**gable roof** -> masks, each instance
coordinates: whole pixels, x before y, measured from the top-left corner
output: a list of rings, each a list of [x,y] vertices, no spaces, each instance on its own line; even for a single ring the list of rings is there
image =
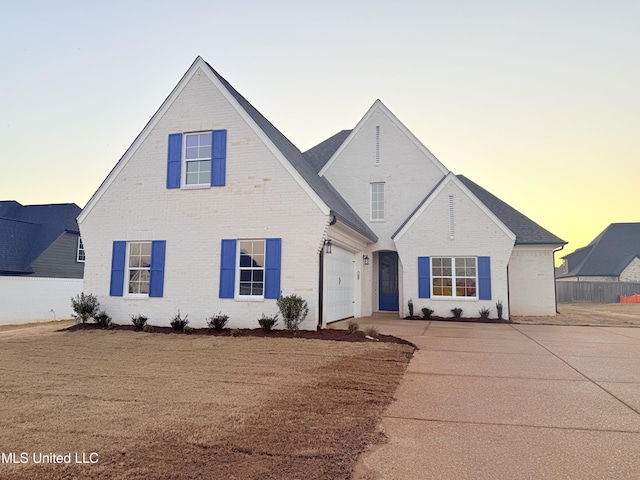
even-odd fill
[[[31,263],[36,259],[63,233],[67,232],[79,234],[76,218],[82,210],[75,204],[53,204],[24,206],[14,201],[0,201],[0,273],[11,274],[24,274],[33,273]]]
[[[567,242],[559,238],[492,194],[463,175],[457,175],[461,182],[492,212],[516,235],[516,245],[534,245],[539,244],[564,246]]]
[[[442,188],[444,184],[448,179],[455,182],[469,193],[471,199],[497,223],[501,226],[504,231],[515,239],[515,245],[563,245],[567,243],[551,233],[492,194],[464,176],[451,173],[441,180],[427,195],[392,236],[395,239],[399,239]]]
[[[193,76],[200,70],[204,72],[249,124],[287,170],[323,211],[333,215],[358,233],[373,242],[377,242],[377,236],[355,212],[335,189],[324,179],[318,176],[311,165],[307,162],[298,148],[291,142],[252,105],[204,60],[198,56],[159,108],[114,167],[84,208],[78,219],[82,222],[113,180],[123,168]]]
[[[343,130],[303,153],[304,158],[312,165],[316,172],[319,172],[324,166],[329,159],[333,156],[336,151],[344,142],[351,132],[353,130]]]
[[[342,222],[373,242],[378,240],[376,235],[325,178],[319,176],[312,166],[305,158],[299,149],[270,122],[248,101],[206,62],[204,62],[211,71],[271,141],[313,190],[326,204],[330,209],[332,214],[339,218]]]
[[[336,148],[332,153],[330,157],[322,160],[324,163],[318,172],[320,176],[324,176],[325,173],[331,166],[336,159],[347,146],[358,134],[365,124],[373,115],[377,111],[381,111],[426,157],[430,159],[443,175],[446,175],[449,171],[420,141],[378,98],[357,125]]]
[[[634,258],[640,257],[640,223],[613,223],[595,238],[589,245],[563,257],[568,262],[568,272],[564,274],[559,274],[558,277],[585,276],[619,276]]]

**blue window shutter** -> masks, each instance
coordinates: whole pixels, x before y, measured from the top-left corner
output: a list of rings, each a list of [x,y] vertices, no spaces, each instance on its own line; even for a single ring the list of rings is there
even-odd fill
[[[264,298],[279,298],[281,291],[281,238],[268,238],[266,241],[265,275]]]
[[[110,296],[123,296],[125,262],[126,260],[126,241],[114,241],[112,251],[112,260],[110,286]]]
[[[164,274],[165,264],[166,241],[162,240],[162,241],[152,241],[150,274],[149,297],[162,297],[163,295]]]
[[[478,257],[478,272],[479,294],[479,300],[491,300],[491,278],[490,261],[490,257]]]
[[[225,186],[226,168],[226,146],[227,130],[214,130],[212,133],[212,148],[211,171],[211,186]]]
[[[181,174],[182,139],[182,133],[178,133],[176,134],[169,134],[168,141],[168,151],[167,174],[167,189],[176,188],[180,188]]]
[[[221,264],[220,275],[219,298],[234,298],[236,261],[236,240],[232,239],[223,239],[221,247]]]
[[[430,257],[418,257],[418,266],[419,288],[419,298],[430,298],[431,281],[430,278]]]

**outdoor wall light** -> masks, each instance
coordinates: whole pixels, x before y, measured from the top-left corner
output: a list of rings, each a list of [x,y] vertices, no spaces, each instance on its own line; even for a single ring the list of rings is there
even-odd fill
[[[363,255],[364,266],[365,265],[369,265],[369,259],[368,255]]]
[[[325,243],[325,250],[326,254],[331,254],[332,252],[332,245],[331,240],[326,240]]]

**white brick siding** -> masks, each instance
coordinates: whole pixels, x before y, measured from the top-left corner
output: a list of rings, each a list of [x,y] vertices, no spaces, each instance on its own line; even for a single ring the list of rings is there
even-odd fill
[[[310,311],[303,328],[316,328],[319,266],[318,247],[327,223],[327,217],[294,179],[233,107],[204,74],[196,73],[126,164],[109,185],[80,225],[87,255],[84,292],[97,294],[101,303],[117,323],[128,323],[131,314],[146,314],[151,324],[168,325],[170,318],[179,310],[188,315],[191,326],[205,326],[205,318],[221,311],[229,316],[232,327],[258,327],[257,320],[261,313],[272,314],[278,310],[274,299],[254,302],[219,299],[220,247],[222,238],[282,238],[281,288],[284,294],[297,293],[309,302]],[[166,189],[167,143],[169,133],[227,129],[226,186],[192,190]],[[113,240],[167,240],[163,298],[139,299],[109,296],[112,244]]]
[[[415,312],[419,313],[422,306],[434,309],[434,315],[451,318],[450,308],[462,308],[464,317],[477,317],[479,308],[491,308],[491,318],[497,317],[495,305],[499,299],[503,304],[503,318],[509,318],[506,268],[513,246],[513,240],[479,207],[466,194],[455,181],[448,181],[411,227],[396,242],[402,266],[403,291],[400,300],[400,316],[408,315],[407,303],[410,297],[413,301]],[[420,256],[436,257],[479,256],[490,256],[492,300],[468,300],[463,298],[449,299],[435,297],[425,298],[418,298],[418,260]],[[454,207],[454,239],[449,238],[449,195],[453,195]]]
[[[553,247],[515,246],[509,261],[509,288],[511,307],[511,314],[515,316],[552,316],[556,314],[554,275]]]
[[[442,172],[385,112],[381,106],[374,106],[370,116],[355,132],[354,136],[327,170],[324,175],[380,239],[374,246],[372,250],[395,250],[395,245],[391,237],[398,228],[443,176]],[[371,182],[385,182],[385,221],[371,221]],[[380,163],[376,166],[376,126],[380,126]]]

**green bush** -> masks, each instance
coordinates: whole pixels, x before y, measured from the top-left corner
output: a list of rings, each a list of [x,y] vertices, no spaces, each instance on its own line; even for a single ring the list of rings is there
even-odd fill
[[[463,309],[461,308],[454,308],[450,310],[455,318],[457,319],[461,318],[462,312],[463,314]]]
[[[143,329],[148,319],[146,316],[138,314],[138,315],[133,316],[132,314],[131,319],[131,320],[134,325],[136,330]]]
[[[96,323],[102,328],[107,328],[112,327],[112,319],[104,310],[95,314],[93,317]]]
[[[193,328],[186,325],[185,325],[182,330],[184,334],[192,334],[194,330]]]
[[[496,304],[497,315],[498,319],[502,319],[503,317],[503,305],[501,301],[499,299]]]
[[[286,329],[297,334],[300,325],[305,318],[309,311],[307,303],[303,298],[295,294],[293,294],[285,297],[281,296],[277,299],[277,303],[280,313],[284,320]]]
[[[148,333],[152,333],[154,330],[153,326],[147,323],[147,324],[144,325],[143,330],[143,331]]]
[[[239,337],[241,333],[239,329],[237,328],[233,328],[235,329],[230,330],[230,335],[233,337]]]
[[[229,319],[228,315],[221,314],[221,311],[219,313],[207,319],[206,321],[209,328],[214,330],[219,331],[223,330],[227,323]]]
[[[347,329],[349,332],[350,333],[354,333],[358,331],[359,329],[359,325],[356,321],[352,320],[350,320],[347,325]]]
[[[491,311],[489,308],[485,307],[483,307],[483,308],[479,310],[479,314],[482,319],[488,319],[490,315]]]
[[[431,318],[431,316],[434,312],[435,311],[429,308],[425,307],[421,309],[424,318],[427,319]]]
[[[276,313],[275,315],[271,316],[267,316],[263,313],[261,318],[257,320],[259,321],[258,322],[263,331],[267,332],[268,331],[272,330],[275,325],[277,324],[278,318],[278,314]]]
[[[90,319],[95,317],[99,310],[99,302],[96,296],[89,294],[85,295],[83,291],[82,293],[71,299],[72,308],[74,312],[73,318],[75,318],[77,322],[85,323]]]
[[[181,317],[180,311],[178,311],[178,314],[174,316],[170,323],[171,326],[174,330],[179,331],[183,331],[189,322],[187,318],[189,316],[187,315],[186,314],[184,318]]]

